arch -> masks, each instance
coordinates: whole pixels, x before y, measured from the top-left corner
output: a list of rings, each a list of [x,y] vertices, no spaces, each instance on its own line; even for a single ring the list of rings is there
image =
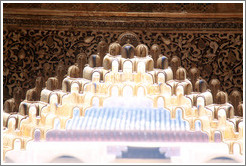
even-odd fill
[[[182,121],[184,118],[184,113],[186,111],[182,108],[178,108],[176,109],[175,110],[175,115],[176,119],[179,119],[177,120]]]
[[[197,131],[201,131],[202,129],[202,121],[200,119],[196,119],[194,124],[195,126],[195,130]]]
[[[19,108],[19,113],[24,116],[27,115],[28,115],[28,110],[29,106],[28,103],[24,102],[21,102]]]
[[[111,70],[112,66],[111,59],[109,55],[107,54],[103,59],[103,68],[107,70]]]
[[[196,99],[196,104],[197,108],[199,106],[205,107],[206,104],[205,103],[206,100],[205,100],[204,96],[200,96],[198,95]]]
[[[146,70],[148,71],[152,71],[154,67],[154,60],[151,58],[147,60],[146,65]]]
[[[204,103],[203,101],[205,107],[206,105],[206,99],[204,95],[200,94],[198,94],[195,98],[195,105],[198,106],[197,103],[198,96],[200,98],[204,98],[203,99]],[[201,99],[199,100],[202,101]]]
[[[140,73],[145,73],[146,71],[146,66],[145,62],[141,61],[140,60],[137,64],[137,72]]]
[[[104,82],[109,82],[110,80],[110,71],[109,71],[105,73],[103,79]]]
[[[218,112],[220,109],[224,109],[226,113],[226,118],[233,118],[234,116],[234,109],[233,105],[232,105],[228,103],[225,105],[219,106],[217,110],[217,115],[218,113]]]
[[[17,128],[18,128],[18,122],[17,117],[16,117],[12,115],[10,115],[7,120],[6,123],[8,129],[9,127],[9,123],[13,126],[10,126],[13,130]],[[14,123],[14,125],[11,124]],[[14,122],[11,122],[12,121]]]
[[[217,142],[221,142],[222,141],[222,137],[223,135],[221,131],[217,130],[216,130],[211,133],[213,138],[213,140],[211,141]]]
[[[37,110],[37,108],[35,104],[30,104],[29,108],[29,112],[28,116],[30,120],[36,120]]]
[[[175,92],[177,97],[178,96],[179,96],[181,93],[183,97],[184,93],[184,88],[182,84],[178,84],[175,91],[177,92]]]
[[[185,95],[189,95],[192,91],[192,84],[187,84],[185,90]]]
[[[53,92],[49,94],[49,104],[53,104],[51,103],[55,104],[58,104],[59,100],[59,98],[57,94],[58,93],[53,93]]]
[[[12,145],[13,149],[18,150],[22,149],[22,140],[19,138],[15,138],[13,141],[13,147]]]
[[[82,91],[82,83],[78,80],[73,80],[71,83],[71,87],[73,83],[77,83],[79,88],[78,91],[78,92]]]
[[[101,75],[99,71],[93,71],[92,74],[92,80],[90,81],[95,82],[100,82],[101,78]]]
[[[97,93],[99,84],[95,82],[92,82],[85,85],[85,90],[88,92]],[[90,89],[87,89],[88,88]]]
[[[35,129],[34,132],[33,137],[35,141],[39,141],[42,137],[43,139],[42,135],[42,131],[39,129]]]
[[[218,111],[218,119],[221,117],[226,117],[226,110],[223,108],[219,108]]]
[[[123,93],[122,94],[123,97],[132,97],[134,92],[133,87],[130,85],[125,85],[122,89]]]
[[[110,96],[119,96],[120,92],[119,94],[119,87],[116,85],[112,86],[109,88],[110,93],[109,91]]]
[[[73,93],[79,93],[80,89],[80,85],[78,81],[72,81],[71,86],[71,93],[75,92]]]
[[[91,102],[90,105],[93,106],[99,107],[100,105],[100,97],[98,96],[94,96],[91,98]]]
[[[222,115],[226,117],[227,113],[226,109],[224,107],[219,107],[215,109],[215,111],[214,111],[214,119],[219,119],[219,111],[221,112],[221,115]],[[224,111],[224,113],[222,113],[222,111]],[[221,111],[220,110],[221,110]]]
[[[80,108],[78,107],[74,107],[72,113],[72,114],[73,119],[75,117],[79,117],[81,114]]]
[[[138,85],[137,88],[137,96],[145,96],[146,94],[146,88],[142,85]]]
[[[53,124],[53,128],[56,129],[60,129],[61,127],[60,119],[58,118],[54,118]]]
[[[83,93],[85,91],[87,86],[90,85],[91,82],[89,82],[91,81],[87,82],[82,86],[83,90]]]
[[[117,59],[113,59],[112,62],[112,72],[118,72],[119,68],[119,63]]]
[[[71,86],[71,83],[69,78],[68,77],[66,78],[62,81],[62,90],[66,92],[70,92],[71,88],[70,90]]]
[[[158,85],[160,83],[165,83],[166,81],[166,73],[164,72],[158,72],[157,75],[157,81]]]
[[[177,118],[177,114],[179,117],[181,115],[180,119],[181,118],[184,120],[185,109],[182,107],[176,107],[171,113],[172,118]]]
[[[157,99],[157,108],[164,108],[165,106],[165,98],[162,96],[158,96]]]
[[[230,106],[228,106],[227,114],[226,117],[229,118],[233,118],[234,116],[234,108],[231,104]]]
[[[150,73],[146,73],[146,78],[145,78],[148,82],[149,80],[151,84],[154,84],[155,80],[153,75]]]
[[[123,63],[123,68],[122,66],[123,72],[124,73],[132,73],[133,71],[133,62],[130,60],[125,60]]]
[[[160,93],[164,95],[166,95],[171,96],[172,94],[172,86],[166,83],[162,83],[160,84],[159,85]]]
[[[233,154],[238,155],[238,154],[242,154],[243,153],[242,148],[242,144],[238,143],[239,142],[234,142],[233,144],[232,142],[233,150]]]

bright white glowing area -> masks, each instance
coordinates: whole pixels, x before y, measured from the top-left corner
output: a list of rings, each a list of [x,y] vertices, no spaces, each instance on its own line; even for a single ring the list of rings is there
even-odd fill
[[[100,73],[98,72],[94,72],[92,75],[92,82],[99,82],[100,80]]]
[[[117,60],[113,60],[112,63],[112,72],[118,72],[119,64]]]
[[[57,104],[58,102],[58,98],[57,94],[51,94],[50,99],[50,104]]]
[[[178,85],[176,89],[176,94],[177,96],[182,95],[184,95],[184,89],[182,85]]]
[[[125,86],[123,89],[123,97],[132,97],[133,95],[133,90],[131,86]]]
[[[78,83],[72,83],[71,88],[71,93],[78,93],[79,91],[79,87]]]
[[[144,73],[145,71],[145,63],[143,62],[139,62],[137,67],[137,71],[140,73]]]
[[[164,83],[165,81],[165,77],[164,73],[158,73],[158,83]]]
[[[205,106],[205,102],[203,97],[198,97],[197,100],[197,106],[198,106],[201,107],[199,106],[204,107]]]
[[[92,106],[99,106],[99,98],[98,97],[94,97],[92,101]]]
[[[145,90],[141,85],[138,89],[137,96],[141,97],[144,96],[145,96]]]
[[[124,97],[111,97],[104,100],[103,106],[106,107],[130,107],[134,108],[138,107],[142,108],[143,107],[153,107],[153,101],[151,99],[144,97],[138,97],[126,96]]]
[[[21,143],[20,139],[16,139],[14,142],[14,149],[16,150],[20,150],[21,148]]]
[[[115,97],[116,96],[118,96],[118,92],[119,90],[117,86],[113,86],[111,90],[111,95]]]
[[[125,61],[123,65],[123,72],[126,73],[132,73],[132,67],[133,69],[132,62],[130,61]]]
[[[218,116],[219,118],[223,118],[226,117],[226,113],[224,109],[220,109],[218,112]]]
[[[159,108],[163,108],[164,106],[164,99],[161,97],[159,97],[157,101],[157,107]]]

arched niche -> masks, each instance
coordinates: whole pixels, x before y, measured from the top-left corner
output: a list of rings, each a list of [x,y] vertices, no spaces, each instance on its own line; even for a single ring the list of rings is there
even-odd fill
[[[79,93],[79,83],[77,82],[73,82],[71,85],[71,93]]]
[[[195,123],[195,130],[197,131],[201,131],[202,127],[202,123],[201,120],[196,120]]]
[[[133,65],[131,61],[127,60],[123,63],[123,72],[126,73],[132,73],[133,71]]]
[[[157,108],[163,108],[164,106],[164,101],[163,97],[158,97],[157,102]]]
[[[80,109],[77,107],[76,106],[73,110],[73,118],[79,117],[80,115]]]
[[[119,94],[119,88],[117,86],[113,86],[111,89],[111,96],[118,96]]]
[[[60,125],[61,127],[60,123],[60,119],[59,118],[55,118],[54,120],[54,124],[53,128],[56,129],[60,129]]]
[[[139,63],[138,61],[137,68],[137,72],[140,73],[145,73],[146,69],[145,63],[141,61]]]
[[[176,116],[175,114],[176,120],[178,120],[180,123],[182,120],[183,116],[183,112],[181,108],[177,108],[179,109],[176,109]]]
[[[157,81],[158,85],[160,83],[165,83],[166,80],[165,75],[163,72],[159,72],[157,76]]]
[[[176,89],[176,94],[177,96],[182,95],[184,95],[184,87],[182,85],[178,85]]]
[[[238,143],[233,143],[233,154],[237,155],[241,153],[241,151],[240,144]]]
[[[226,111],[223,109],[219,109],[218,112],[218,119],[222,119],[226,118]]]
[[[100,80],[100,73],[98,71],[94,71],[92,74],[92,82],[99,82]]]
[[[200,96],[198,96],[197,99],[197,108],[199,106],[204,107],[205,105],[205,101],[204,97]]]
[[[39,141],[41,138],[41,133],[40,129],[35,129],[34,134],[34,139],[35,141]]]
[[[22,145],[21,139],[18,139],[18,138],[14,140],[14,149],[17,150],[21,150],[21,143]]]
[[[104,76],[104,82],[110,82],[111,81],[110,72],[107,72]]]
[[[222,136],[220,131],[215,131],[214,134],[214,142],[221,142],[222,140]]]
[[[100,101],[99,97],[96,96],[92,98],[92,106],[97,107],[99,107],[100,103]]]
[[[112,72],[118,72],[119,68],[119,63],[116,59],[112,61]]]
[[[52,93],[50,96],[49,101],[50,104],[57,104],[58,102],[58,95],[56,93]]]
[[[137,96],[141,97],[145,96],[145,88],[143,86],[139,86],[137,90]]]
[[[133,88],[131,86],[127,85],[128,86],[123,87],[123,97],[132,97],[133,95]]]

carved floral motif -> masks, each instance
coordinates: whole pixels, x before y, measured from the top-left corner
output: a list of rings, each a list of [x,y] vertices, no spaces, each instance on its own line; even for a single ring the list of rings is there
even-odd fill
[[[97,53],[97,45],[103,37],[108,44],[116,41],[124,31],[113,31],[109,32],[105,31],[82,31],[48,30],[12,29],[4,28],[3,35],[3,77],[4,91],[9,93],[9,97],[5,94],[4,100],[12,96],[13,88],[19,85],[26,91],[34,86],[36,77],[42,75],[47,80],[48,77],[55,76],[56,68],[59,62],[62,61],[65,63],[65,70],[69,66],[75,63],[78,53],[84,53],[88,57],[92,54]],[[196,66],[201,72],[201,77],[208,82],[213,78],[217,78],[220,80],[222,89],[228,93],[235,89],[239,90],[242,95],[243,83],[243,37],[242,33],[235,33],[231,32],[223,33],[195,33],[191,32],[173,33],[158,32],[152,31],[133,31],[138,38],[139,42],[147,45],[149,49],[154,44],[158,44],[161,49],[161,53],[169,58],[177,54],[181,59],[181,65],[188,71],[191,67]]]

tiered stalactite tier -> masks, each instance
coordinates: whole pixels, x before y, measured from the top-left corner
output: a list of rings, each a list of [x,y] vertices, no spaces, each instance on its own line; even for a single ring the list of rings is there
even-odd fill
[[[196,130],[200,130],[200,135],[199,140],[214,142],[218,140],[217,138],[219,133],[221,142],[227,143],[231,153],[233,153],[233,146],[239,143],[241,155],[243,151],[243,115],[238,116],[241,104],[239,98],[234,101],[234,105],[239,105],[237,111],[232,104],[228,103],[228,94],[213,87],[218,86],[220,82],[215,81],[210,84],[211,90],[208,89],[208,83],[198,75],[194,74],[197,70],[192,70],[192,80],[188,80],[188,73],[181,65],[186,63],[177,56],[165,56],[162,54],[157,54],[149,55],[148,47],[144,44],[140,44],[135,47],[130,39],[122,47],[119,43],[111,43],[107,52],[105,42],[100,42],[98,47],[100,48],[98,54],[92,54],[88,59],[88,64],[84,67],[79,64],[84,59],[76,58],[76,64],[70,66],[64,79],[61,70],[56,70],[57,76],[48,78],[44,89],[39,77],[36,81],[36,85],[34,89],[29,91],[26,96],[26,100],[22,101],[17,111],[13,112],[11,102],[16,104],[16,100],[8,101],[5,107],[4,118],[4,123],[5,127],[4,134],[4,153],[14,148],[15,139],[21,140],[21,147],[25,149],[28,142],[36,137],[40,139],[47,139],[47,135],[54,129],[70,129],[79,128],[83,131],[95,127],[95,122],[103,119],[102,123],[106,128],[96,128],[101,132],[117,124],[117,118],[121,119],[119,113],[123,113],[121,109],[116,109],[119,107],[126,108],[125,112],[130,119],[124,119],[127,121],[120,123],[126,128],[118,129],[127,132],[134,130],[139,131],[140,113],[136,110],[129,110],[128,106],[145,107],[143,112],[146,116],[142,117],[144,124],[144,129],[147,134],[157,130],[164,133],[168,130],[187,131],[188,133]],[[27,100],[33,96],[40,99],[40,101],[33,101]],[[104,113],[101,118],[98,118],[99,112]],[[60,63],[58,69],[65,65]],[[166,140],[161,138],[159,139],[154,138],[154,140]],[[158,50],[152,47],[150,51]],[[156,68],[154,59],[157,59]],[[233,96],[237,96],[236,92]],[[96,109],[90,108],[94,106]]]

